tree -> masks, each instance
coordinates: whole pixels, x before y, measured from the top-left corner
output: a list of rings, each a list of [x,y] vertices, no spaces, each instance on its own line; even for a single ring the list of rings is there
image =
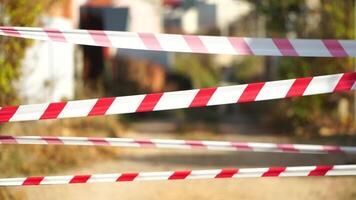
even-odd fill
[[[31,40],[0,36],[0,44],[1,48],[0,55],[0,105],[8,104],[16,102],[16,93],[14,90],[13,81],[18,78],[22,60],[25,55],[26,48],[30,46],[32,42]],[[38,22],[38,17],[44,12],[45,8],[49,6],[55,0],[34,0],[30,1],[26,0],[0,0],[0,26],[35,26]]]
[[[4,105],[13,104],[17,100],[16,96],[16,92],[14,89],[13,82],[18,78],[22,60],[25,55],[26,48],[30,46],[32,42],[31,40],[0,36],[0,105]],[[0,26],[35,26],[38,22],[38,18],[47,6],[49,6],[52,0],[0,0]],[[25,197],[12,195],[7,189],[0,189],[0,199],[25,199]]]
[[[318,1],[298,0],[288,0],[284,1],[272,0],[263,0],[255,4],[256,11],[261,15],[265,16],[266,20],[266,34],[270,37],[283,37],[294,36],[300,38],[344,39],[353,39],[354,31],[354,1],[350,0],[341,1],[323,0]],[[278,104],[270,107],[278,106],[280,109],[274,111],[278,111],[277,118],[289,126],[295,129],[309,129],[309,132],[318,132],[323,127],[333,127],[335,132],[351,132],[353,122],[351,118],[341,123],[336,111],[340,97],[346,99],[350,103],[352,99],[351,93],[343,93],[335,95],[320,95],[311,97],[297,98],[290,101],[272,102],[270,104]],[[293,78],[299,77],[348,72],[352,71],[353,60],[349,58],[310,58],[294,57],[292,58],[284,57],[278,59],[278,73],[280,79]],[[317,3],[312,6],[309,4],[312,2]]]

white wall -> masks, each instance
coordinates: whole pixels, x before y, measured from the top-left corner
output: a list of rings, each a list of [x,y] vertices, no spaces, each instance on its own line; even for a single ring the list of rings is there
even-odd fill
[[[206,29],[218,27],[222,31],[223,35],[227,34],[227,30],[229,25],[233,22],[248,14],[253,8],[251,4],[245,1],[241,0],[209,0],[202,2],[195,7],[190,8],[183,14],[182,21],[183,30],[188,33],[195,33]]]
[[[114,0],[114,6],[121,7],[129,7],[129,27],[128,31],[138,32],[142,32],[157,33],[161,32],[162,25],[161,22],[161,2],[156,0]]]
[[[185,33],[192,34],[198,32],[198,12],[196,8],[190,8],[183,14],[182,19],[182,27]]]
[[[22,99],[24,103],[35,103],[44,102],[59,101],[64,98],[72,99],[74,95],[74,45],[70,44],[55,42],[35,41],[33,45],[26,51],[26,55],[21,70],[21,76],[16,86],[18,89],[20,98]],[[63,18],[43,18],[44,24],[45,27],[66,28],[72,28],[72,22]]]

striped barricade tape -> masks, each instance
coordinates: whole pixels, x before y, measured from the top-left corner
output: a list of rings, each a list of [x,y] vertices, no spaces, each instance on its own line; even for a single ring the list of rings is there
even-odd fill
[[[230,86],[198,89],[180,91],[159,93],[128,96],[93,99],[51,103],[2,107],[0,110],[0,122],[6,122],[53,119],[117,114],[166,110],[229,104],[258,101],[319,94],[352,90],[356,88],[356,72],[347,73],[294,79],[266,82],[247,84]]]
[[[0,29],[0,35],[32,39],[87,45],[119,48],[132,49],[161,51],[199,53],[223,54],[242,55],[286,56],[321,57],[356,57],[356,40],[314,39],[285,39],[234,37],[188,35],[166,34],[140,33],[112,31],[88,30],[69,30],[41,28],[23,27],[6,27],[2,26]]]
[[[67,176],[41,176],[17,178],[8,178],[0,179],[0,186],[18,186],[41,185],[75,184],[78,183],[89,183],[104,182],[111,183],[118,182],[156,180],[179,180],[202,179],[234,178],[266,177],[301,177],[324,176],[352,176],[356,175],[356,165],[332,165],[330,166],[309,166],[287,167],[250,168],[242,168],[202,170],[171,171],[157,172],[122,173],[112,174],[73,175]]]
[[[110,146],[125,147],[148,148],[159,148],[182,149],[201,149],[219,151],[239,151],[262,152],[274,152],[297,153],[325,154],[336,153],[356,153],[356,147],[348,146],[321,145],[301,144],[284,144],[266,143],[244,142],[216,141],[183,140],[165,139],[144,139],[122,138],[109,138],[87,137],[68,137],[46,136],[8,136],[0,135],[0,144],[25,144],[48,145],[72,145],[95,146]]]

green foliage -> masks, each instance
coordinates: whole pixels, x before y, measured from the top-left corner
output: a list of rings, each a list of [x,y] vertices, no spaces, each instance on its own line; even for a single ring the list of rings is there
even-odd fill
[[[13,81],[17,79],[19,75],[19,69],[21,65],[22,60],[24,57],[26,48],[31,45],[32,41],[28,40],[1,36],[0,39],[0,44],[1,48],[0,53],[0,104],[6,104],[13,103],[16,99],[16,92],[14,92]],[[51,1],[52,0],[34,0],[30,1],[26,0],[0,0],[0,26],[35,26],[38,18]]]
[[[219,78],[217,69],[216,68],[215,69],[211,58],[209,55],[187,54],[180,54],[176,56],[175,67],[176,72],[187,76],[192,82],[194,87],[198,88],[203,87],[209,87],[217,85],[218,83]]]
[[[290,19],[294,15],[298,20],[303,19],[297,16],[303,14],[303,5],[305,4],[305,0],[286,0],[282,1],[278,0],[263,0],[259,1],[249,0],[249,2],[254,3],[256,7],[257,12],[264,15],[266,19],[267,34],[274,37],[277,37],[284,33],[293,27],[297,21]]]
[[[250,57],[252,56],[244,58],[241,62],[237,63],[235,63],[231,66],[234,68],[234,72],[233,77],[236,80],[232,80],[235,82],[239,82],[246,83],[254,81],[262,81],[259,78],[263,72],[265,67],[263,64],[263,57]]]
[[[264,15],[266,19],[266,28],[268,37],[287,37],[287,34],[292,33],[300,38],[349,39],[354,39],[354,0],[349,0],[341,1],[321,0],[318,7],[311,10],[308,7],[305,0],[288,0],[284,1],[272,0],[264,0],[256,3],[256,11],[260,14]],[[312,126],[307,122],[314,121],[312,129],[317,130],[324,125],[322,121],[335,121],[334,126],[341,126],[338,117],[330,114],[336,111],[339,96],[343,96],[351,101],[351,94],[344,93],[331,96],[320,95],[306,98],[297,98],[287,102],[274,102],[274,107],[278,106],[280,110],[272,110],[279,113],[280,117],[286,119],[285,122],[294,128],[305,128],[305,125]],[[349,58],[314,58],[284,57],[278,59],[278,74],[280,79],[292,78],[328,74],[347,72],[352,71],[353,60]]]

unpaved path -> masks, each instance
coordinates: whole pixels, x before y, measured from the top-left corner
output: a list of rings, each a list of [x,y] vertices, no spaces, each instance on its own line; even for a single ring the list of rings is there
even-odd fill
[[[86,184],[54,186],[28,187],[16,187],[11,189],[12,192],[25,191],[29,200],[39,200],[50,199],[54,200],[71,199],[81,200],[102,199],[108,199],[112,200],[119,199],[205,199],[279,199],[356,199],[356,179],[352,177],[311,177],[309,178],[264,178],[236,179],[202,180],[176,181],[152,181],[138,182]],[[93,164],[84,168],[67,171],[59,174],[79,174],[131,172],[189,169],[205,169],[235,167],[255,167],[297,165],[336,164],[344,164],[355,161],[355,157],[340,155],[335,156],[321,155],[308,155],[264,153],[230,152],[217,152],[157,149],[140,149],[124,148],[117,159]],[[277,135],[257,134],[260,130],[250,125],[246,127],[221,125],[222,134],[209,136],[203,133],[194,133],[194,138],[243,141],[268,142],[294,142],[287,138]],[[178,134],[151,132],[145,124],[127,132],[127,137],[152,138],[177,138]]]

